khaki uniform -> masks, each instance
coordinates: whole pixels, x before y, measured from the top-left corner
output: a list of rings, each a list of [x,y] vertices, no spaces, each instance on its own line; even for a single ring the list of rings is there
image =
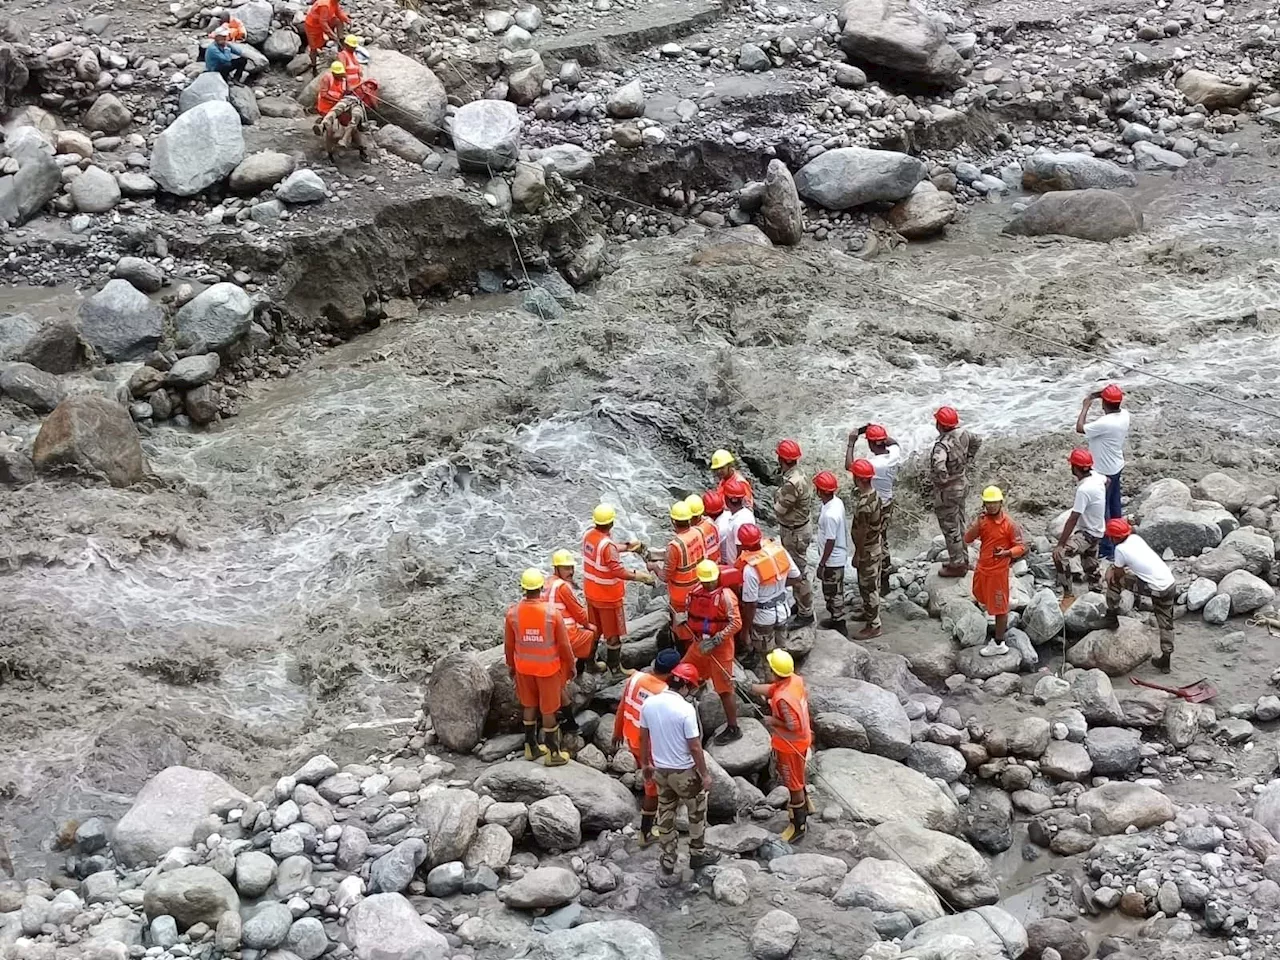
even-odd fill
[[[1069,564],[1070,557],[1080,557],[1082,570],[1090,589],[1098,589],[1100,585],[1099,569],[1100,565],[1099,553],[1101,538],[1094,537],[1076,528],[1064,546],[1064,556],[1062,564],[1055,562],[1059,583],[1063,586],[1065,591],[1070,592],[1072,581]]]
[[[1126,574],[1119,583],[1107,578],[1106,601],[1108,614],[1116,614],[1119,609],[1122,591],[1127,588],[1136,595],[1143,595],[1151,598],[1160,639],[1161,654],[1172,654],[1174,647],[1174,608],[1178,590],[1176,583],[1163,591],[1155,592],[1142,580],[1131,574]]]
[[[675,870],[678,854],[677,846],[676,813],[681,803],[685,804],[688,815],[688,836],[691,855],[704,849],[708,797],[696,768],[682,771],[655,770],[654,776],[658,791],[658,805],[656,825],[661,851],[660,861],[665,870]]]
[[[965,527],[965,502],[967,495],[967,470],[981,446],[981,441],[961,426],[939,436],[932,449],[930,462],[935,512],[947,546],[949,562],[956,566],[968,566],[968,556],[963,539]]]
[[[802,578],[794,586],[797,614],[803,617],[813,615],[813,593],[807,577],[807,553],[812,541],[812,517],[813,495],[809,480],[797,465],[787,472],[782,484],[774,495],[773,506],[780,529],[780,541],[793,560]]]
[[[858,584],[863,607],[863,621],[870,627],[881,627],[879,608],[881,570],[884,556],[883,547],[884,505],[876,491],[856,489],[854,494],[851,533],[851,548],[854,553],[854,563],[858,576]]]

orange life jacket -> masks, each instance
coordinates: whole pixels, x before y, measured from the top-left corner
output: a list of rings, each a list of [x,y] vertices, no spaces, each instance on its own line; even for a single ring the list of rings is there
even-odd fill
[[[619,551],[606,532],[593,527],[585,535],[583,541],[583,588],[586,601],[604,606],[616,606],[625,600],[625,581],[613,572],[620,563]]]
[[[741,569],[750,566],[755,569],[762,589],[784,582],[790,570],[790,562],[786,551],[777,540],[765,539],[759,549],[738,555],[737,565]]]
[[[348,83],[353,90],[362,82],[362,71],[363,67],[354,50],[343,45],[338,52],[338,61],[342,63],[346,70],[345,77]]]
[[[330,73],[325,75],[321,83],[317,98],[316,110],[322,118],[339,103],[348,91],[345,77],[339,76]]]
[[[683,611],[685,602],[693,588],[699,584],[696,574],[696,566],[705,556],[705,545],[702,531],[692,526],[687,529],[676,533],[671,542],[676,548],[678,563],[670,566],[671,552],[669,548],[667,555],[666,583],[671,607],[677,611]]]
[[[713,520],[704,514],[696,520],[694,525],[701,533],[703,537],[705,558],[718,563],[721,555],[719,537],[719,533]]]
[[[697,637],[714,635],[726,628],[730,621],[726,606],[726,600],[723,594],[730,589],[723,585],[710,590],[701,584],[689,594],[687,606],[689,630]]]
[[[507,620],[513,625],[516,640],[514,654],[516,671],[527,676],[540,677],[554,676],[563,670],[555,637],[555,628],[558,617],[554,605],[543,601],[526,599],[518,602],[508,609]]]
[[[812,740],[811,728],[806,689],[802,678],[794,674],[773,685],[769,699],[772,716],[780,721],[784,716],[780,705],[784,703],[790,708],[791,715],[798,719],[798,730],[787,730],[780,724],[774,726],[771,732],[772,748],[782,756],[797,753],[803,755],[809,750]]]
[[[619,708],[622,712],[623,734],[625,740],[632,750],[638,752],[640,745],[640,712],[644,702],[650,697],[666,690],[668,684],[652,674],[644,672],[637,672],[629,677],[624,687]]]

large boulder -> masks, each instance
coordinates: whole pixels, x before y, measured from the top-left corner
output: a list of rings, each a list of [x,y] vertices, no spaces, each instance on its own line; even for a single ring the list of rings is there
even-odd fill
[[[377,80],[379,85],[379,111],[426,143],[433,142],[442,128],[446,112],[447,102],[444,87],[431,69],[417,59],[395,51],[379,47],[367,49],[371,60],[365,68],[365,76]]]
[[[1046,644],[1059,638],[1064,628],[1065,620],[1058,600],[1052,589],[1042,588],[1035,593],[1022,616],[1021,625],[1032,642],[1036,644]]]
[[[1096,775],[1112,777],[1122,776],[1135,771],[1141,762],[1141,733],[1137,730],[1118,727],[1096,727],[1087,731],[1084,744],[1092,764],[1092,772]]]
[[[1026,189],[1037,192],[1101,189],[1116,189],[1136,186],[1136,175],[1110,161],[1087,154],[1075,152],[1056,153],[1048,151],[1039,151],[1023,161],[1023,185]]]
[[[436,662],[425,691],[425,707],[440,743],[448,749],[461,753],[469,753],[481,740],[493,690],[493,683],[483,662],[472,652],[456,652],[447,655]]]
[[[757,773],[768,765],[772,754],[771,739],[770,734],[760,722],[752,717],[742,717],[739,724],[743,735],[740,739],[726,745],[710,744],[707,750],[730,775],[736,776],[740,775],[747,776]]]
[[[658,936],[641,924],[628,920],[611,920],[586,923],[572,929],[555,931],[544,937],[532,950],[529,960],[664,960]]]
[[[26,363],[0,364],[0,392],[39,413],[50,413],[65,397],[66,391],[57,377]]]
[[[58,374],[71,372],[80,358],[78,319],[60,313],[52,317],[38,318],[26,313],[0,314],[0,361],[25,362],[45,371]]]
[[[1160,507],[1153,510],[1143,510],[1137,532],[1152,549],[1162,555],[1167,548],[1177,557],[1198,557],[1205,549],[1217,546],[1222,541],[1223,531],[1211,512],[1171,507]]]
[[[253,318],[253,301],[243,289],[234,283],[220,282],[204,290],[181,308],[174,317],[177,342],[180,347],[205,351],[223,351],[238,342],[248,331]]]
[[[1189,102],[1202,105],[1211,111],[1222,110],[1239,107],[1254,93],[1255,86],[1252,82],[1242,83],[1233,83],[1206,71],[1192,69],[1187,71],[1177,80],[1176,87]]]
[[[632,794],[614,778],[575,761],[561,767],[548,767],[536,762],[517,760],[494,765],[479,777],[474,784],[477,791],[490,794],[499,801],[532,803],[550,795],[561,794],[568,796],[580,812],[584,834],[596,834],[603,830],[617,830],[633,822],[637,808]]]
[[[1194,483],[1190,491],[1191,495],[1197,499],[1219,503],[1228,510],[1238,512],[1251,502],[1250,489],[1232,477],[1222,472],[1211,472]]]
[[[139,360],[157,347],[160,341],[164,326],[164,310],[126,280],[114,278],[81,305],[79,313],[81,337],[104,361]]]
[[[920,160],[905,153],[856,147],[846,147],[826,151],[804,165],[795,175],[795,185],[801,196],[827,209],[842,210],[878,201],[898,201],[909,195],[926,174],[926,167]]]
[[[830,712],[839,713],[851,717],[860,723],[866,732],[872,752],[897,760],[905,760],[912,741],[909,720],[904,708],[895,695],[872,683],[847,677],[811,678],[807,686],[811,714]]]
[[[1267,582],[1245,570],[1237,570],[1224,577],[1218,586],[1218,596],[1226,595],[1230,598],[1231,614],[1238,615],[1250,613],[1272,602],[1275,597],[1275,591]]]
[[[776,158],[770,160],[765,179],[765,189],[760,211],[759,224],[764,233],[776,244],[785,245],[799,244],[803,234],[803,210],[794,179],[784,162]]]
[[[240,116],[232,105],[224,101],[211,101],[199,104],[181,115],[156,138],[151,157],[150,175],[165,192],[179,196],[192,196],[217,183],[232,172],[244,157],[245,147]]]
[[[1078,797],[1076,805],[1077,812],[1089,816],[1094,834],[1112,835],[1124,833],[1131,825],[1139,830],[1157,826],[1174,818],[1174,807],[1168,797],[1145,785],[1121,781],[1113,781],[1087,791]]]
[[[852,63],[864,67],[873,67],[914,80],[949,87],[958,86],[963,62],[957,51],[948,43],[945,28],[920,7],[903,0],[849,0],[842,7],[839,18],[841,28],[840,45]]]
[[[1090,724],[1119,724],[1124,722],[1124,713],[1114,692],[1109,676],[1103,671],[1096,669],[1077,669],[1069,672],[1066,678],[1071,685],[1071,693],[1082,714]]]
[[[966,909],[993,904],[999,900],[999,891],[987,861],[970,845],[948,834],[930,830],[911,821],[894,821],[880,824],[864,839],[863,853],[867,856],[902,862],[919,875],[955,907]]]
[[[856,805],[857,818],[873,825],[891,821],[910,820],[931,829],[955,833],[959,824],[959,812],[954,801],[930,778],[900,763],[877,756],[846,749],[830,749],[817,753],[814,763],[820,778],[817,782],[820,789],[827,789],[827,784],[841,796],[851,798]]]
[[[951,193],[939,190],[929,181],[923,180],[913,188],[910,195],[891,209],[888,214],[889,223],[901,236],[909,240],[921,239],[938,234],[956,218],[958,210],[957,202]]]
[[[95,214],[110,211],[119,203],[121,196],[121,189],[115,177],[100,167],[90,164],[68,186],[67,191],[78,212]]]
[[[1124,198],[1108,190],[1087,189],[1049,193],[1030,204],[1004,227],[1003,233],[1019,236],[1063,235],[1098,242],[1106,242],[1140,232],[1143,226],[1142,213]]]
[[[200,922],[215,927],[224,912],[239,910],[239,897],[229,880],[217,871],[207,866],[187,866],[165,873],[153,874],[143,886],[143,907],[148,917],[171,916],[177,922],[179,930],[184,930]]]
[[[456,150],[459,165],[464,169],[485,172],[510,169],[515,166],[519,154],[521,127],[519,113],[515,105],[508,101],[481,99],[462,105],[452,118],[450,130]]]
[[[138,793],[133,805],[117,823],[111,839],[111,845],[117,859],[126,866],[135,867],[159,859],[172,848],[191,844],[195,828],[210,815],[218,801],[233,800],[245,803],[250,799],[212,772],[172,765],[148,781]]]
[[[367,897],[351,908],[343,928],[343,939],[358,960],[446,960],[452,953],[446,938],[426,923],[406,898],[398,893],[383,893]]]
[[[902,944],[904,948],[920,947],[941,937],[964,937],[984,951],[983,956],[1002,956],[1011,960],[1017,960],[1027,951],[1028,937],[1023,924],[1006,911],[996,906],[985,906],[957,914],[932,920],[919,926],[904,938]]]
[[[269,150],[265,150],[251,154],[243,159],[231,173],[228,184],[233,192],[243,195],[253,195],[271,187],[288,177],[294,170],[296,162],[291,155]]]
[[[1197,576],[1217,582],[1236,570],[1245,570],[1252,574],[1261,576],[1270,570],[1275,558],[1275,542],[1271,537],[1253,530],[1241,528],[1230,532],[1218,546],[1196,558],[1193,563],[1193,569]]]
[[[229,87],[224,78],[217,72],[207,71],[198,74],[179,96],[179,112],[184,113],[203,103],[212,102],[223,102],[229,100]]]
[[[856,864],[846,876],[833,898],[836,905],[846,908],[865,907],[873,911],[885,913],[904,912],[914,926],[944,916],[944,908],[935,891],[915,872],[898,861],[865,857]]]
[[[270,34],[274,13],[273,4],[267,0],[249,0],[235,8],[235,14],[244,26],[246,41],[254,46],[262,46]]]
[[[461,860],[477,832],[479,820],[479,796],[471,790],[449,788],[437,786],[423,793],[417,809],[417,822],[426,830],[428,845],[426,860],[429,868],[448,862]]]
[[[1094,630],[1068,649],[1067,658],[1072,665],[1087,669],[1099,669],[1111,676],[1123,676],[1154,655],[1158,647],[1158,637],[1155,629],[1133,618],[1121,617],[1118,628]]]
[[[1280,841],[1280,781],[1272,781],[1262,791],[1255,802],[1252,818],[1269,831],[1273,838]]]
[[[17,172],[9,176],[0,176],[0,218],[15,226],[24,223],[39,212],[58,192],[61,186],[61,172],[53,156],[53,151],[31,127],[21,127],[7,132],[7,140],[0,143],[0,157],[7,157],[17,162]],[[19,136],[23,131],[31,131],[27,135]]]
[[[69,397],[62,401],[46,419],[35,439],[32,456],[36,467],[47,470],[71,468],[89,475],[104,477],[112,486],[123,487],[141,480],[147,469],[137,432],[127,410],[117,402],[95,393]]]

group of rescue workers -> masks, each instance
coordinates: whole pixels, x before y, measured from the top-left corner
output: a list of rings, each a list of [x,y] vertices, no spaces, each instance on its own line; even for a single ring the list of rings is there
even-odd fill
[[[315,108],[318,117],[312,131],[324,137],[325,150],[332,159],[338,146],[357,148],[362,159],[368,160],[368,148],[364,133],[368,115],[378,104],[379,84],[375,78],[365,76],[369,59],[363,48],[362,37],[344,32],[351,19],[338,0],[313,0],[300,27],[308,55],[312,76],[319,75],[318,55],[331,42],[336,46],[336,56],[320,81]],[[236,44],[247,40],[244,24],[224,9],[216,15],[216,24],[205,52],[205,72],[218,72],[229,83],[242,82],[250,61]]]

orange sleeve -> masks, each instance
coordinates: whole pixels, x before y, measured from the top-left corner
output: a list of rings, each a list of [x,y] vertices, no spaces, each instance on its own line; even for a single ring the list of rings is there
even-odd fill
[[[559,590],[558,602],[562,604],[574,621],[584,626],[588,625],[589,618],[585,605],[579,602],[573,590],[568,583],[561,582]]]
[[[335,20],[345,23],[350,23],[350,17],[337,1],[335,0],[333,7],[335,15]]]
[[[508,671],[514,673],[515,667],[515,643],[516,639],[514,617],[510,609],[505,617],[504,630],[504,652]]]
[[[576,664],[569,638],[566,624],[562,615],[557,612],[554,618],[554,626],[555,642],[561,663],[565,668],[566,676],[571,676]]]
[[[611,572],[621,576],[629,577],[630,573],[622,563],[617,545],[610,540],[606,547],[601,551],[600,560],[601,565]]]
[[[1013,559],[1020,559],[1025,555],[1026,549],[1020,528],[1017,523],[1011,520],[1009,524],[1010,542],[1010,554]]]
[[[743,475],[741,478],[746,487],[747,493],[744,502],[748,507],[754,509],[754,489],[750,481]]]
[[[665,554],[665,560],[662,572],[660,578],[663,582],[669,582],[672,572],[680,567],[681,553],[678,541],[674,540],[668,544]]]
[[[963,539],[965,543],[972,543],[980,538],[981,534],[980,524],[975,524],[965,531]]]
[[[633,681],[630,678],[624,685],[622,695],[615,713],[615,717],[612,736],[614,740],[618,740],[622,738],[624,734],[624,710],[623,706]]]
[[[740,607],[737,599],[732,590],[724,589],[721,594],[725,601],[725,612],[729,622],[726,628],[731,634],[736,634],[742,629],[742,623]]]

